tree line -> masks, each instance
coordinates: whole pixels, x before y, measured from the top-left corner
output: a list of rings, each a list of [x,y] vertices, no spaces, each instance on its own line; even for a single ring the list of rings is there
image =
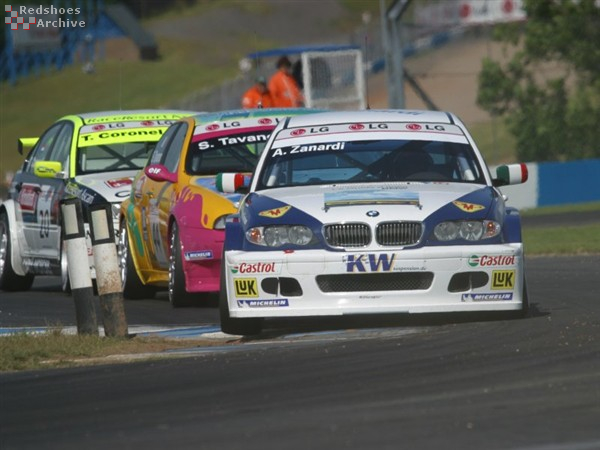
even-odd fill
[[[479,77],[477,104],[494,116],[503,118],[516,140],[518,159],[525,161],[554,161],[595,158],[600,157],[600,3],[595,0],[524,0],[524,7],[527,13],[527,20],[523,23],[498,25],[494,30],[494,38],[515,52],[504,64],[489,58],[484,59]]]

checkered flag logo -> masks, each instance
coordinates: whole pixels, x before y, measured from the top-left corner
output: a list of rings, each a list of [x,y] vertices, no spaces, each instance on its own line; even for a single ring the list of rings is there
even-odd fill
[[[29,17],[28,22],[24,22],[24,18],[18,16],[18,11],[12,11],[12,5],[5,5],[5,13],[10,13],[10,15],[5,17],[5,23],[10,24],[11,30],[18,30],[21,23],[23,30],[29,30],[31,24],[35,24],[37,18],[33,17]]]

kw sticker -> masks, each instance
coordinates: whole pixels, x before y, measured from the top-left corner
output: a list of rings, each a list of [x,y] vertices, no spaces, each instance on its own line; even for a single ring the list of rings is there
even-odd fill
[[[236,297],[247,298],[258,298],[257,282],[257,278],[235,278],[234,281],[235,291]]]
[[[497,271],[492,271],[492,290],[501,290],[514,289],[515,275],[515,270],[501,270]]]

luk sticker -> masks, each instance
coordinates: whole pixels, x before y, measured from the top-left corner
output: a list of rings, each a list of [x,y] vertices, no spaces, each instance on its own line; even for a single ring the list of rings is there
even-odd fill
[[[286,213],[287,213],[291,206],[286,206],[284,207],[276,208],[259,212],[259,216],[274,218],[278,218],[282,216]]]
[[[515,277],[515,270],[500,270],[496,271],[492,271],[492,290],[510,290],[514,289]]]
[[[484,207],[486,206],[475,204],[458,201],[453,201],[452,203],[457,207],[463,211],[470,213],[476,212],[486,208]]]
[[[257,278],[234,278],[234,284],[236,297],[249,298],[254,298],[258,297]]]

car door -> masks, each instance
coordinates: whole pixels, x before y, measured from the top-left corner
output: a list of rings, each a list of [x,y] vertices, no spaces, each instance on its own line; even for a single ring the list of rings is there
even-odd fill
[[[149,208],[153,207],[153,214],[155,214],[155,195],[165,184],[151,180],[142,169],[134,182],[133,189],[133,199],[136,216],[139,217],[141,229],[142,239],[140,244],[143,248],[137,249],[137,254],[144,260],[145,264],[139,266],[141,271],[155,269],[155,262],[149,219]],[[148,164],[160,164],[163,160],[169,145],[180,124],[176,123],[169,127],[157,143],[149,158]]]
[[[36,163],[47,161],[61,161],[63,174],[68,173],[68,161],[73,133],[73,126],[70,122],[64,121],[55,124],[44,133],[29,155],[16,179],[15,189],[19,212],[17,219],[23,231],[24,241],[23,254],[26,258],[25,265],[33,265],[36,273],[51,273],[57,269],[60,256],[60,225],[59,202],[65,191],[65,175],[60,175],[56,177],[42,177],[35,174]]]
[[[169,242],[168,229],[171,206],[171,200],[173,196],[174,184],[166,181],[161,182],[154,182],[154,194],[149,200],[149,205],[147,210],[148,216],[148,221],[151,237],[152,249],[150,253],[154,267],[159,270],[168,270],[168,252]],[[160,162],[163,165],[171,172],[176,174],[188,126],[187,122],[181,122],[177,127],[172,138],[168,143]]]

